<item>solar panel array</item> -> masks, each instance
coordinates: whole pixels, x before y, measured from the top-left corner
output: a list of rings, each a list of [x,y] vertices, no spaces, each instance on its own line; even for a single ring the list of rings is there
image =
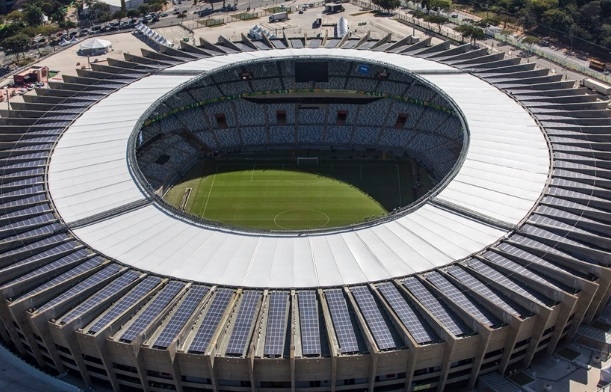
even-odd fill
[[[484,253],[483,257],[484,257],[492,263],[509,271],[512,271],[512,274],[517,274],[527,278],[532,281],[535,281],[551,288],[557,291],[566,291],[571,290],[564,285],[555,281],[551,278],[547,277],[545,278],[537,274],[517,263],[495,252],[489,251]],[[539,296],[543,296],[540,293]]]
[[[73,297],[80,295],[84,292],[108,279],[119,272],[122,267],[116,264],[110,264],[104,268],[61,294],[37,309],[37,313],[41,313],[52,308],[58,304]]]
[[[242,297],[241,303],[231,335],[226,352],[229,355],[243,355],[247,345],[254,322],[255,313],[262,293],[255,291],[245,291]]]
[[[50,246],[54,244],[57,244],[69,238],[69,236],[63,233],[61,234],[57,234],[31,243],[26,245],[5,251],[0,254],[0,259],[5,260],[20,253],[29,252],[34,252],[38,249]]]
[[[209,288],[205,286],[192,286],[181,302],[178,308],[155,341],[153,345],[154,347],[163,348],[167,348],[178,335],[186,323],[209,290]]]
[[[87,251],[82,249],[62,257],[43,266],[19,277],[9,282],[4,286],[8,286],[34,278],[37,276],[49,274],[51,271],[76,262],[87,256]],[[16,268],[28,264],[36,265],[42,260],[48,257],[68,252],[74,249],[76,243],[72,242],[66,242],[55,247],[34,255],[12,264],[7,267],[0,270],[0,272]]]
[[[517,243],[521,247],[526,247],[533,253],[549,255],[553,255],[561,257],[568,262],[569,260],[575,262],[570,268],[566,264],[561,267],[568,269],[572,273],[579,273],[574,269],[582,269],[575,254],[570,254],[559,249],[542,243],[542,242],[517,234],[514,234],[509,238],[512,243]]]
[[[379,307],[369,289],[365,286],[351,287],[350,290],[354,297],[360,310],[363,315],[368,326],[373,335],[376,344],[380,350],[384,350],[396,348],[397,344],[381,312]]]
[[[545,306],[547,305],[530,291],[508,278],[503,274],[480,261],[476,259],[469,259],[465,264],[479,273],[498,284],[505,287],[521,296],[541,305]]]
[[[330,289],[325,291],[325,296],[331,315],[341,354],[342,353],[354,353],[359,351],[358,343],[354,329],[344,295],[341,289]]]
[[[314,355],[321,355],[321,342],[319,326],[319,312],[316,292],[312,291],[300,291],[297,293],[298,301],[298,306],[300,323],[300,327],[302,350],[303,355],[307,356]]]
[[[287,292],[275,291],[270,293],[269,306],[267,321],[264,355],[273,357],[277,357],[281,356],[284,350],[284,343],[286,334],[288,307],[289,309],[289,293]]]
[[[34,215],[39,215],[48,212],[52,211],[48,204],[39,204],[32,206],[28,207],[7,213],[0,216],[0,220],[4,222],[11,222],[18,219]]]
[[[13,244],[49,235],[54,234],[65,229],[63,224],[57,223],[53,223],[43,226],[37,227],[37,228],[8,237],[1,239],[0,243],[5,244]],[[2,207],[0,205],[0,210]]]
[[[205,352],[212,337],[217,328],[224,313],[234,293],[232,290],[223,288],[217,290],[210,306],[209,307],[195,336],[189,347],[189,352]]]
[[[377,287],[399,318],[414,340],[419,344],[425,344],[440,341],[440,339],[424,320],[405,299],[391,282],[386,282],[378,285]]]
[[[461,336],[471,334],[471,330],[457,317],[452,314],[449,310],[422,285],[422,283],[415,278],[411,277],[404,280],[403,284],[416,298],[433,316],[455,336]]]
[[[101,317],[92,325],[88,329],[88,334],[95,334],[118,317],[144,297],[161,282],[161,278],[150,276],[139,283],[128,293],[119,300]]]
[[[22,231],[34,227],[51,222],[56,220],[55,216],[51,213],[47,213],[42,215],[24,219],[10,224],[6,224],[0,227],[0,236],[8,235],[13,233]]]
[[[521,308],[505,299],[495,292],[487,285],[478,280],[463,269],[458,266],[448,267],[448,273],[467,287],[493,303],[501,309],[510,314],[516,317],[520,317],[527,313],[521,309]]]
[[[104,261],[101,257],[97,256],[93,258],[85,261],[64,273],[49,281],[33,289],[17,298],[16,301],[20,300],[27,297],[35,295],[52,287],[54,287],[79,275],[87,273],[93,270],[97,267],[101,265]]]
[[[152,301],[143,312],[139,314],[121,336],[119,340],[123,341],[130,342],[136,338],[139,334],[143,333],[153,320],[162,313],[163,309],[173,300],[178,293],[185,285],[185,283],[176,281],[170,281]]]
[[[437,272],[432,272],[426,275],[426,279],[430,281],[444,295],[479,322],[479,323],[489,327],[497,326],[501,324],[498,319],[481,305],[477,303],[466,295],[444,277]]]
[[[140,273],[135,271],[128,271],[110,283],[95,294],[80,304],[65,315],[59,320],[60,324],[66,324],[83,315],[90,311],[94,307],[102,303],[123,289],[128,286],[140,276]]]

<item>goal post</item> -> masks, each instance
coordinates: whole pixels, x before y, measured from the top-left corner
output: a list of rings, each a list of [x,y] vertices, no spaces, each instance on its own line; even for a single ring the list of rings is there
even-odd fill
[[[297,157],[297,165],[308,164],[313,164],[317,165],[318,163],[318,157]]]

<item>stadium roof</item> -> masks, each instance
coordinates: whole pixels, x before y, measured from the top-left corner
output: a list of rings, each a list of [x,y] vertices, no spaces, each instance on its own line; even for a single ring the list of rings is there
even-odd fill
[[[56,208],[65,222],[74,227],[73,233],[98,252],[128,265],[162,275],[220,285],[277,288],[329,286],[363,283],[407,275],[442,266],[480,251],[504,236],[527,216],[542,193],[548,178],[550,159],[547,143],[537,123],[520,104],[504,93],[473,75],[433,61],[396,54],[352,50],[306,49],[240,53],[188,62],[141,79],[99,101],[71,125],[56,145],[49,167],[49,188]],[[129,139],[140,120],[147,117],[149,108],[162,97],[201,77],[201,72],[211,72],[227,65],[246,65],[255,59],[289,58],[297,55],[304,56],[343,58],[356,61],[368,60],[404,69],[444,91],[462,111],[470,132],[467,155],[459,171],[440,193],[416,210],[393,221],[361,229],[317,235],[263,235],[203,227],[172,214],[149,200],[149,195],[135,179],[127,160]],[[140,207],[124,212],[135,205]]]

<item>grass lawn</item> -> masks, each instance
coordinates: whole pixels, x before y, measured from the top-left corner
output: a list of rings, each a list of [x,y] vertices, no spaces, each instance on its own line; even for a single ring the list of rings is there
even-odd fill
[[[166,202],[205,219],[221,222],[227,225],[258,229],[281,230],[299,230],[338,227],[362,222],[368,219],[385,215],[393,208],[408,204],[412,201],[412,183],[409,179],[409,166],[391,161],[387,163],[369,163],[355,162],[310,164],[280,163],[271,162],[248,163],[225,161],[203,160],[192,168],[165,196]]]
[[[235,170],[227,170],[229,165],[224,165],[223,171],[189,181],[173,188],[165,198],[172,204],[181,201],[186,188],[191,186],[192,192],[186,204],[186,210],[201,217],[230,225],[251,228],[279,230],[294,230],[338,227],[363,221],[369,217],[384,215],[387,211],[375,200],[359,189],[344,182],[318,174],[286,170],[273,165],[258,168],[254,164],[251,169],[244,170],[242,165],[233,165]]]

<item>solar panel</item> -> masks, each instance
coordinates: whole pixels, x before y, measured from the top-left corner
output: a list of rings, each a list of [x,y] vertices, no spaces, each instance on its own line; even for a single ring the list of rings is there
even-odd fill
[[[41,313],[52,308],[56,305],[71,298],[78,296],[94,286],[103,282],[119,272],[122,267],[116,264],[110,264],[104,268],[61,294],[37,309],[36,312]]]
[[[32,263],[32,267],[41,261],[53,257],[57,258],[60,256],[74,251],[80,245],[74,241],[68,241],[43,251],[38,251],[41,253],[36,253],[29,257],[23,259],[12,264],[10,264],[6,267],[1,269],[0,272],[11,270],[24,265]],[[27,253],[32,253],[31,251]],[[49,243],[45,244],[48,245]]]
[[[503,268],[508,271],[511,271],[512,275],[521,276],[527,278],[528,280],[535,281],[551,288],[557,291],[571,291],[566,286],[549,278],[546,278],[516,263],[497,253],[490,251],[484,253],[483,257],[490,261],[493,264]],[[538,296],[540,298],[544,298],[544,295],[534,291],[532,291],[534,295]]]
[[[286,333],[287,316],[289,305],[288,299],[289,297],[288,292],[273,291],[270,295],[268,316],[267,319],[266,335],[264,351],[264,355],[275,357],[281,356],[284,350],[284,344]]]
[[[41,175],[44,175],[44,169],[42,166],[41,168],[37,168],[20,171],[18,171],[10,173],[2,173],[1,177],[0,178],[5,180],[1,182],[7,181],[12,178],[16,179],[19,178],[29,177]]]
[[[514,304],[507,301],[489,287],[491,286],[486,285],[468,273],[460,267],[456,266],[449,266],[447,272],[452,276],[467,287],[493,303],[504,311],[516,317],[520,317],[524,314],[527,314],[521,308]]]
[[[321,343],[319,327],[318,304],[316,292],[312,291],[300,291],[297,293],[298,299],[298,303],[302,349],[303,355],[321,355]]]
[[[42,215],[29,218],[8,224],[3,225],[0,229],[0,237],[13,234],[16,232],[26,230],[38,226],[45,224],[56,219],[52,213],[48,213]]]
[[[48,204],[41,204],[39,205],[31,206],[26,208],[11,212],[0,216],[0,220],[5,221],[9,221],[19,219],[25,217],[42,214],[51,210]]]
[[[40,252],[41,249],[58,244],[69,238],[66,234],[58,234],[53,236],[47,237],[42,239],[23,246],[8,250],[0,254],[0,262],[3,263],[12,261],[17,260],[21,257],[26,257],[30,255],[35,253]]]
[[[440,339],[432,329],[404,298],[393,284],[389,282],[385,282],[378,285],[377,287],[401,321],[413,338],[418,344],[423,344],[440,341]]]
[[[180,304],[178,308],[171,317],[171,318],[157,338],[153,345],[154,347],[163,348],[163,349],[167,348],[178,335],[186,323],[209,290],[209,288],[205,286],[192,286]]]
[[[58,223],[54,223],[44,226],[38,227],[32,230],[27,231],[19,234],[4,238],[5,239],[0,240],[0,243],[8,244],[12,244],[20,242],[26,240],[44,236],[54,234],[61,230],[64,230],[64,226]]]
[[[47,202],[45,194],[38,194],[29,197],[16,200],[9,201],[5,203],[0,204],[0,210],[3,211],[15,210],[17,208],[24,206],[40,203]]]
[[[443,276],[437,272],[432,272],[426,275],[426,279],[430,281],[436,287],[440,290],[440,292],[465,311],[481,324],[490,327],[498,326],[502,323],[492,314],[480,305],[467,296],[461,291],[459,290]]]
[[[542,266],[546,268],[554,270],[559,272],[566,275],[566,270],[563,265],[562,268],[555,264],[547,261],[538,256],[535,255],[515,246],[508,243],[501,243],[496,247],[501,251],[518,258],[526,261],[530,264],[534,264]],[[570,274],[574,275],[578,275],[579,273],[571,269]]]
[[[7,286],[43,275],[48,275],[52,271],[81,260],[88,256],[89,252],[84,249],[79,249],[68,254],[50,263],[44,265],[37,269],[35,269],[9,282],[2,287]],[[53,255],[68,252],[70,252],[76,243],[71,241],[32,256],[10,265],[3,270],[16,267],[40,260]]]
[[[136,338],[139,334],[143,333],[148,325],[157,317],[158,317],[165,308],[175,297],[178,293],[186,284],[182,282],[170,281],[151,302],[142,313],[138,314],[125,332],[121,335],[120,340],[123,341],[130,342]]]
[[[39,183],[43,183],[43,176],[37,177],[32,177],[21,179],[3,182],[0,185],[0,189],[17,188],[27,187]]]
[[[339,346],[341,353],[353,353],[359,351],[358,343],[345,299],[341,289],[331,289],[325,291],[325,296],[331,315]]]
[[[38,286],[17,298],[16,301],[20,300],[25,297],[32,296],[47,289],[58,285],[79,275],[89,272],[102,264],[104,260],[100,256],[82,262],[85,251],[83,253],[78,251],[52,263],[50,263],[32,272],[22,276],[10,282],[3,286],[4,287],[25,281],[35,279],[48,274],[52,276],[56,275],[50,271],[75,264],[82,263],[50,280],[45,283]]]
[[[470,259],[465,262],[466,265],[487,278],[517,294],[534,302],[543,306],[547,305],[531,292],[505,276],[496,270],[476,259]]]
[[[577,261],[589,261],[586,257],[582,256],[581,260],[576,257],[555,247],[550,246],[536,240],[518,234],[514,234],[509,237],[509,241],[512,243],[517,243],[521,248],[525,247],[531,252],[538,254],[543,254],[547,256],[554,255],[561,257],[566,260]],[[569,268],[565,265],[561,266],[570,270],[573,275],[579,275],[583,272]],[[578,263],[572,265],[572,267],[578,267]]]
[[[189,348],[189,352],[199,352],[204,353],[213,335],[216,330],[233,294],[233,291],[228,289],[220,289],[216,290],[214,298],[204,317],[200,326]]]
[[[351,287],[350,290],[354,297],[360,310],[363,315],[368,326],[373,335],[376,344],[380,350],[392,349],[398,347],[387,324],[374,298],[369,290],[366,286]]]
[[[102,303],[126,287],[134,281],[140,276],[140,273],[133,271],[129,271],[111,282],[105,287],[73,309],[65,315],[59,320],[59,324],[66,324],[80,317],[88,312],[97,305]]]
[[[449,310],[422,285],[422,283],[415,278],[411,277],[404,280],[402,283],[431,314],[447,329],[456,336],[469,335],[471,331],[460,319],[451,314]]]
[[[247,345],[254,322],[255,314],[258,302],[260,301],[261,293],[256,291],[245,291],[242,297],[239,310],[236,319],[235,324],[230,337],[226,354],[231,355],[243,355]]]
[[[161,278],[152,276],[146,278],[141,282],[126,295],[119,300],[101,317],[88,329],[88,334],[95,334],[122,314],[134,305],[151,291],[161,282]]]
[[[528,224],[526,224],[521,227],[520,232],[525,233],[538,238],[538,240],[548,240],[542,242],[552,243],[553,246],[557,248],[566,249],[565,244],[568,245],[579,248],[583,248],[582,244],[567,237],[556,234],[550,231]],[[569,246],[570,253],[573,253]],[[595,249],[591,249],[591,251],[595,251]]]

